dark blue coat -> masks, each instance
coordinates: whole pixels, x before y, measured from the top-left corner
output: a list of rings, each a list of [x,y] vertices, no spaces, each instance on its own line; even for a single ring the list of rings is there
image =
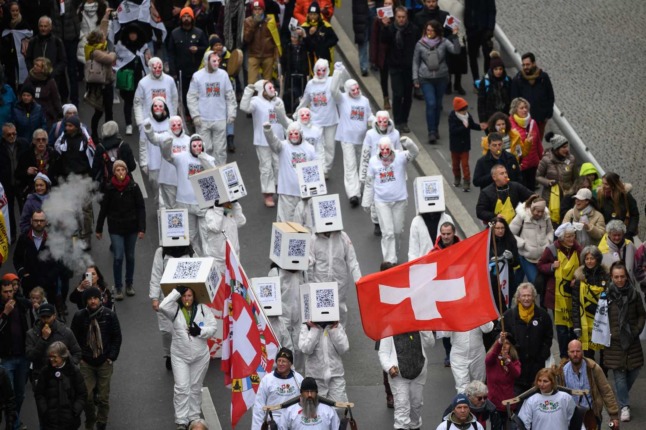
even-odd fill
[[[471,150],[471,141],[470,130],[481,130],[480,126],[473,120],[473,116],[469,115],[468,121],[469,127],[465,127],[462,121],[456,115],[455,111],[451,111],[448,117],[450,152],[467,152]]]
[[[46,120],[44,115],[44,111],[40,105],[34,101],[30,107],[26,106],[22,101],[18,101],[12,110],[12,122],[16,126],[18,137],[22,138],[31,143],[33,131],[40,128],[46,130]]]

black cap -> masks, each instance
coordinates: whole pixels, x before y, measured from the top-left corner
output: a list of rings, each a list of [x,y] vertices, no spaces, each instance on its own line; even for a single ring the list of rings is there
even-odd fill
[[[279,358],[285,358],[290,361],[293,365],[293,353],[290,349],[283,347],[278,351],[276,358],[276,362]]]
[[[316,382],[314,378],[310,377],[307,377],[302,380],[300,391],[302,392],[307,391],[313,391],[318,393],[318,387]]]
[[[49,317],[56,314],[56,309],[54,305],[49,303],[43,303],[38,309],[37,313],[38,317]]]

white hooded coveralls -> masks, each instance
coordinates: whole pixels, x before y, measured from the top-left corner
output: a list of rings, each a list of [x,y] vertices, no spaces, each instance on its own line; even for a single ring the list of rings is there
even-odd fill
[[[481,326],[466,332],[450,332],[451,345],[450,362],[457,393],[464,393],[467,384],[474,380],[484,381],[486,377],[485,360],[486,353],[483,342],[482,334],[491,332],[494,327],[493,322],[489,322]]]
[[[206,210],[205,217],[205,222],[207,233],[207,237],[203,244],[203,250],[206,256],[213,257],[219,272],[224,273],[226,266],[226,240],[228,238],[233,246],[235,254],[239,256],[240,248],[238,236],[238,228],[244,226],[246,222],[246,218],[243,213],[240,203],[233,202],[231,209],[220,206],[215,206]]]
[[[425,222],[421,215],[417,215],[412,219],[409,236],[409,240],[408,261],[411,261],[429,253],[433,249],[434,245]],[[440,235],[440,229],[442,224],[449,222],[455,225],[455,224],[451,216],[445,212],[443,212],[438,223],[436,237]]]
[[[159,207],[172,209],[176,207],[177,181],[177,174],[175,166],[162,157],[158,180],[160,187]],[[156,132],[147,127],[148,122],[144,122],[142,128],[149,142],[156,146],[161,148],[162,143],[167,140],[172,140],[172,153],[174,154],[189,151],[190,137],[185,134],[183,130],[178,137],[170,131],[160,132]]]

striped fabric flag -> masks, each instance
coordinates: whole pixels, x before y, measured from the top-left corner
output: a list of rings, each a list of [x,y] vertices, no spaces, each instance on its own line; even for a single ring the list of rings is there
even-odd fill
[[[252,407],[261,378],[273,369],[274,359],[280,346],[257,300],[243,269],[239,264],[232,246],[227,239],[226,248],[226,272],[220,287],[225,294],[223,321],[223,336],[221,369],[225,374],[225,384],[231,387],[232,392],[231,409],[231,423],[234,428],[246,411]]]

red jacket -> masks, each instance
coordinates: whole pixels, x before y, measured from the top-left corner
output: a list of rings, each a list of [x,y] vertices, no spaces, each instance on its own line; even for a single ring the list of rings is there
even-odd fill
[[[541,140],[540,132],[537,123],[532,118],[530,121],[529,134],[528,130],[518,125],[515,121],[512,114],[509,118],[511,123],[512,129],[516,130],[520,135],[522,142],[524,143],[530,133],[532,137],[532,145],[527,155],[522,158],[520,168],[521,166],[521,171],[524,170],[538,167],[540,161],[544,152]]]
[[[507,366],[508,371],[505,370],[498,359],[502,346],[497,340],[493,347],[487,354],[485,359],[488,394],[488,398],[496,407],[497,411],[505,411],[506,409],[501,402],[504,400],[514,398],[514,382],[520,376],[521,370],[521,364],[519,360],[512,360]]]
[[[555,302],[555,273],[552,269],[552,265],[557,259],[556,255],[552,252],[552,249],[560,250],[569,257],[575,252],[576,252],[581,263],[580,254],[582,250],[581,246],[575,240],[573,247],[569,250],[560,244],[560,242],[557,238],[553,245],[546,247],[542,255],[537,262],[538,271],[545,275],[546,281],[544,297],[544,306],[549,309],[554,310]]]
[[[308,10],[311,4],[315,0],[297,0],[294,9],[293,16],[299,21],[299,25],[304,23],[307,19]],[[329,22],[334,14],[334,3],[330,0],[317,0],[321,10],[321,14],[323,19]]]
[[[433,248],[430,252],[435,252],[446,248],[446,247],[442,245],[441,235],[438,235],[436,239],[435,244]],[[454,235],[454,241],[452,245],[457,244],[460,240],[460,238],[456,235]]]

